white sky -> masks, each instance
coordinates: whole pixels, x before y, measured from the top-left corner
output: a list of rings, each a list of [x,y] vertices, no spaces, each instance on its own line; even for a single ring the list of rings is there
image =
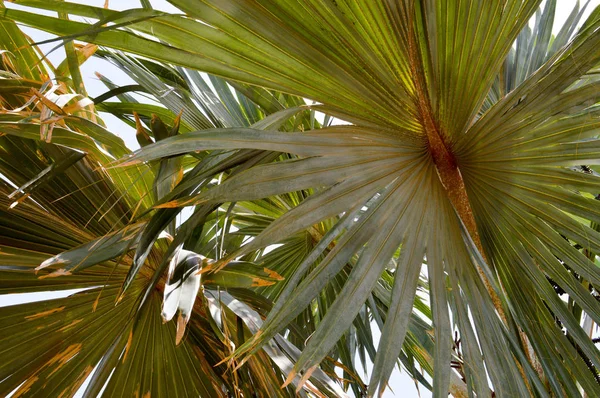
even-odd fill
[[[98,70],[117,84],[122,85],[134,83],[125,74],[108,62],[96,59],[92,59],[82,66],[82,75],[86,83],[86,87],[90,96],[95,97],[107,91],[104,85],[100,83],[94,73]],[[388,390],[383,396],[387,398],[396,397],[407,398],[420,397],[431,397],[431,393],[421,386],[419,395],[412,379],[404,372],[400,372],[396,369],[392,375],[389,384],[394,393]],[[110,131],[122,137],[131,148],[138,148],[134,130],[127,125],[111,115],[102,115]],[[56,294],[46,295],[37,293],[32,296],[12,295],[4,296],[0,302],[0,306],[14,305],[23,302],[46,300],[60,297]],[[555,34],[565,21],[576,2],[575,0],[558,0],[555,22]],[[111,0],[109,8],[121,10],[141,7],[139,1],[133,0]],[[155,9],[172,12],[177,10],[164,0],[150,0]],[[64,52],[57,50],[49,56],[51,62],[57,65],[64,59]],[[600,4],[600,0],[591,0],[582,21],[584,21],[592,10]],[[31,30],[27,30],[34,40],[42,40],[48,37],[46,33],[35,32]],[[84,0],[79,2],[82,3],[102,7],[105,0]],[[46,52],[54,47],[55,42],[42,47]],[[375,326],[374,333],[378,341],[379,331]],[[61,298],[73,292],[68,290],[68,294],[60,294]],[[13,4],[5,3],[9,7],[13,7]],[[81,396],[82,389],[77,395]]]

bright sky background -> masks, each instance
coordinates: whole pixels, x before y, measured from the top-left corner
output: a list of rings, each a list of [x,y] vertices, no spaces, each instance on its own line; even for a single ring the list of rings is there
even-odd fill
[[[134,83],[126,75],[107,61],[93,59],[82,65],[82,75],[86,83],[86,87],[90,96],[95,97],[107,91],[105,86],[96,77],[95,72],[100,72],[117,84],[124,85]],[[383,396],[387,398],[396,397],[407,398],[420,397],[431,397],[431,393],[424,388],[420,388],[420,396],[413,381],[406,373],[395,370],[389,384],[394,393],[388,390]],[[64,297],[74,292],[72,291],[65,292],[41,293],[28,294],[26,298],[22,295],[4,295],[0,301],[0,307],[33,301],[47,300],[53,298]],[[128,146],[135,150],[138,146],[133,129],[113,116],[104,114],[103,117],[109,129],[124,139]],[[565,21],[576,2],[575,0],[558,0],[555,21],[555,34]],[[122,10],[141,7],[138,0],[111,0],[109,6],[113,9]],[[170,12],[178,11],[164,0],[150,0],[155,9]],[[56,66],[65,58],[63,50],[58,50],[49,55],[50,61]],[[49,37],[47,34],[27,29],[32,38],[39,41]],[[591,0],[582,21],[586,19],[589,14],[595,7],[600,5],[600,0]],[[78,2],[101,7],[104,5],[104,0],[86,0]],[[41,47],[45,51],[50,51],[57,43],[52,43]],[[374,328],[374,336],[379,334],[378,328]],[[6,3],[6,7],[15,7],[10,3]],[[81,389],[77,396],[81,396]]]

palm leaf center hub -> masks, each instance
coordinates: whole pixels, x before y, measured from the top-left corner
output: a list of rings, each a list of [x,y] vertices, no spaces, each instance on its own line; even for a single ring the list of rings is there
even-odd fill
[[[483,257],[487,261],[483,248],[463,178],[456,158],[451,150],[451,146],[446,143],[431,115],[430,107],[423,105],[425,101],[419,101],[422,114],[424,128],[427,138],[428,149],[431,157],[436,167],[437,173],[441,183],[449,199],[468,232],[476,247]],[[495,306],[503,320],[505,320],[505,315],[501,305],[500,300],[491,287],[489,282],[481,269],[477,267],[478,272],[483,280]]]
[[[442,136],[431,119],[425,123],[425,128],[427,136],[429,152],[435,165],[441,182],[450,200],[458,214],[480,250],[481,251],[480,241],[478,237],[477,229],[462,175],[458,166],[457,160],[447,144],[443,140]]]

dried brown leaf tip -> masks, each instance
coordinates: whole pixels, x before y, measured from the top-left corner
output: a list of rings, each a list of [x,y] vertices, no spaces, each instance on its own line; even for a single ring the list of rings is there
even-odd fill
[[[157,209],[162,208],[175,208],[183,206],[185,204],[178,202],[180,201],[174,200],[176,201],[172,201],[161,204],[155,206],[153,207]]]
[[[281,388],[282,389],[286,388],[289,384],[291,384],[296,377],[297,376],[297,372],[294,370],[292,370],[289,374]]]
[[[46,275],[40,276],[39,279],[44,279],[57,277],[61,276],[65,276],[72,275],[72,273],[71,272],[66,270],[67,269],[60,269],[58,270]]]
[[[100,293],[99,293],[93,304],[92,308],[92,312],[95,312],[99,303],[100,299]]]
[[[45,317],[50,315],[56,313],[63,311],[66,307],[64,306],[60,306],[62,307],[58,307],[45,311],[31,315],[25,317],[26,320],[33,320]]]
[[[179,345],[182,340],[185,333],[186,326],[186,322],[185,317],[184,317],[179,313],[177,321],[176,346],[177,345]]]
[[[300,381],[297,386],[296,393],[299,393],[304,385],[305,384],[307,383],[313,373],[317,368],[317,365],[316,365],[312,367],[306,370],[306,371],[300,380]]]
[[[267,268],[263,268],[263,271],[271,278],[280,281],[285,279],[285,278],[276,272]]]
[[[82,322],[82,319],[77,319],[79,320],[74,320],[70,323],[69,324],[64,326],[57,330],[60,332],[65,331],[76,325],[81,322]]]
[[[130,330],[128,338],[125,349],[125,352],[123,356],[122,362],[124,362],[126,360],[127,356],[132,344],[133,334],[133,330]]]

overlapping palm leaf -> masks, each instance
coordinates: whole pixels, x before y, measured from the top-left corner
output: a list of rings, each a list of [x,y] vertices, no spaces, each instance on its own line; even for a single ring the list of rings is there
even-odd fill
[[[210,276],[236,258],[282,240],[327,219],[346,213],[337,243],[314,268],[312,264],[326,247],[304,260],[289,280],[258,333],[238,349],[233,358],[246,360],[308,307],[357,254],[345,283],[315,329],[289,376],[290,382],[299,373],[308,378],[349,329],[393,258],[396,263],[391,297],[368,391],[381,394],[400,354],[412,310],[422,263],[426,257],[435,341],[433,392],[443,397],[450,389],[453,328],[461,335],[461,376],[478,396],[489,396],[491,385],[498,396],[576,396],[581,388],[591,395],[599,395],[596,371],[600,357],[590,338],[548,279],[568,293],[570,301],[597,323],[600,313],[594,292],[600,282],[594,254],[600,242],[598,232],[589,223],[598,221],[597,176],[573,171],[572,166],[598,163],[598,90],[594,71],[600,63],[600,9],[594,10],[574,39],[549,53],[542,45],[516,83],[505,87],[481,109],[515,42],[541,1],[509,0],[504,2],[432,1],[178,1],[171,1],[187,15],[163,15],[147,11],[114,12],[76,5],[69,6],[68,13],[124,24],[105,28],[10,10],[5,15],[32,26],[167,62],[218,74],[226,78],[306,97],[320,102],[324,110],[355,124],[293,134],[247,128],[197,131],[168,138],[142,149],[118,164],[129,167],[187,153],[241,149],[291,153],[298,158],[249,167],[209,189],[188,192],[190,199],[168,198],[160,203],[164,207],[194,204],[202,208],[311,188],[315,193],[270,224],[259,236],[202,271]],[[540,43],[548,43],[548,27],[535,28]],[[42,8],[56,9],[59,3],[23,1]],[[145,255],[138,249],[134,263]]]
[[[181,161],[174,159],[125,171],[105,167],[129,151],[120,139],[105,130],[93,109],[69,108],[59,101],[76,90],[72,81],[50,80],[61,69],[41,61],[37,49],[12,21],[1,19],[0,26],[10,34],[3,41],[3,77],[0,149],[2,153],[0,219],[0,290],[2,294],[59,292],[71,289],[87,289],[63,298],[0,308],[2,335],[0,347],[5,358],[0,369],[2,395],[13,392],[14,396],[73,395],[89,377],[85,394],[133,395],[220,396],[260,392],[266,396],[290,396],[296,388],[279,389],[298,353],[274,344],[238,370],[219,365],[231,352],[231,344],[239,345],[255,331],[244,324],[237,314],[213,294],[210,303],[204,296],[188,295],[186,300],[196,314],[188,326],[186,339],[176,347],[177,334],[184,330],[172,323],[163,326],[160,311],[165,279],[155,271],[163,262],[163,253],[169,251],[168,234],[154,242],[139,271],[134,274],[125,293],[122,287],[132,265],[131,250],[136,248],[149,221],[148,204],[164,195],[180,178],[180,171],[201,163],[203,155]],[[149,140],[158,140],[177,133],[178,117],[173,117],[174,128],[148,113],[145,126],[139,121],[138,132]],[[329,396],[338,396],[343,392],[325,373],[319,373],[305,387]],[[249,305],[262,310],[270,302],[237,289],[246,300],[235,307],[250,313]],[[244,278],[235,282],[225,269],[220,277],[230,285],[243,287]],[[46,119],[54,118],[56,125],[45,137],[41,137]],[[246,278],[269,280],[274,275],[257,273],[250,269]],[[43,89],[58,84],[51,95]],[[231,165],[237,165],[241,161],[232,155]],[[217,281],[209,286],[217,288],[223,284]],[[248,161],[254,153],[239,158]],[[30,88],[36,88],[40,96],[35,96]],[[218,308],[212,316],[210,308]]]

